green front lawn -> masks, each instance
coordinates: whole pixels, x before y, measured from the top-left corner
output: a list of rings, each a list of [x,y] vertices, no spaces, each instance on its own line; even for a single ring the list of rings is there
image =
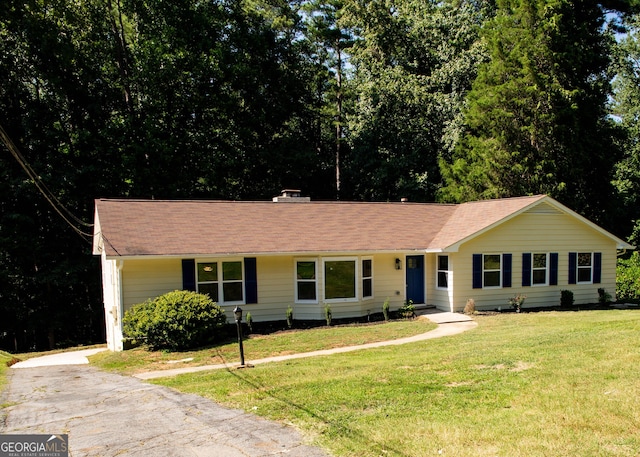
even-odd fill
[[[0,400],[2,397],[2,393],[6,387],[7,381],[6,376],[7,378],[7,372],[8,368],[7,363],[12,360],[13,356],[10,354],[0,350]],[[0,409],[6,406],[0,402]]]
[[[232,407],[240,408],[268,418],[294,424],[305,432],[311,441],[327,448],[336,456],[376,457],[381,456],[413,457],[438,455],[453,456],[631,456],[640,455],[640,311],[612,311],[550,312],[477,316],[479,327],[466,333],[436,340],[330,356],[262,365],[243,370],[223,370],[184,375],[154,381],[185,392],[196,393]],[[317,334],[324,341],[328,334]]]
[[[427,319],[416,319],[414,320],[396,320],[371,324],[322,327],[313,329],[284,331],[266,335],[250,335],[243,342],[245,356],[248,363],[253,360],[269,357],[356,345],[402,338],[427,332],[438,327]],[[169,351],[149,351],[139,348],[116,353],[104,352],[91,357],[91,363],[104,369],[126,374],[186,367],[226,363],[232,364],[239,363],[239,351],[237,339],[232,339],[226,343],[214,347],[190,351],[173,352]]]

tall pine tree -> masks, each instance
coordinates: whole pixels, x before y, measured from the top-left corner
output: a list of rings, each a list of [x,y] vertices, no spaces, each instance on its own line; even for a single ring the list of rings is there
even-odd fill
[[[611,181],[613,166],[619,154],[614,141],[615,128],[606,110],[610,87],[607,71],[613,38],[603,27],[605,13],[597,3],[586,0],[499,0],[496,17],[485,25],[483,34],[490,54],[490,61],[481,67],[469,97],[465,118],[467,132],[461,139],[451,160],[440,162],[445,184],[440,193],[442,200],[453,201],[548,193],[581,212],[601,222],[606,221],[605,214],[613,195]]]
[[[633,14],[626,17],[624,23],[626,32],[618,44],[615,63],[616,77],[614,81],[614,102],[611,110],[625,132],[622,144],[625,156],[616,164],[614,183],[621,199],[622,220],[625,235],[634,231],[630,240],[634,245],[640,243],[640,14]]]

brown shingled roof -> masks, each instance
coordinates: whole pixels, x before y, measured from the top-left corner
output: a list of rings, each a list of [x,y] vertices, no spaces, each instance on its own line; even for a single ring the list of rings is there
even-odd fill
[[[454,213],[444,224],[440,231],[432,241],[433,245],[439,247],[447,247],[465,240],[470,237],[476,235],[533,205],[544,199],[550,199],[544,195],[526,197],[519,197],[468,202],[458,205]]]
[[[461,205],[406,203],[325,202],[284,203],[268,202],[135,200],[96,199],[96,241],[93,253],[99,254],[98,243],[101,238],[107,256],[157,256],[290,253],[407,251],[412,250],[439,250],[461,241],[548,197],[537,196],[466,203]]]

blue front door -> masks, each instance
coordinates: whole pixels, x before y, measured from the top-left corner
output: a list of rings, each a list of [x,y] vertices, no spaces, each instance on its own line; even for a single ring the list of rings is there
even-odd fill
[[[424,269],[424,255],[419,255],[415,256],[406,256],[406,299],[411,301],[415,304],[421,304],[425,303],[425,292]]]

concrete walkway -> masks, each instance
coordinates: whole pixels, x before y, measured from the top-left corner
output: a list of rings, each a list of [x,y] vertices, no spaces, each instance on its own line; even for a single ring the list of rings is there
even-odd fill
[[[88,358],[87,357],[106,350],[108,349],[105,347],[103,348],[96,348],[74,351],[65,352],[43,356],[25,360],[12,365],[12,368],[30,368],[50,366],[71,365],[84,365],[89,363]]]
[[[86,356],[104,349],[91,349],[31,359],[13,366],[14,370],[9,370],[8,386],[0,398],[0,403],[10,405],[0,410],[0,434],[69,434],[70,457],[128,456],[133,457],[264,457],[278,455],[293,457],[328,457],[324,450],[305,444],[303,437],[294,428],[263,419],[243,411],[226,408],[199,396],[181,393],[165,387],[145,383],[136,378],[104,372],[87,365]],[[395,345],[452,335],[474,328],[477,324],[468,317],[459,314],[424,311],[420,313],[439,324],[436,330],[409,338],[332,350],[250,361],[251,365],[288,359],[332,354],[388,345]],[[139,378],[147,379],[190,371],[230,367],[223,365],[149,373]]]

